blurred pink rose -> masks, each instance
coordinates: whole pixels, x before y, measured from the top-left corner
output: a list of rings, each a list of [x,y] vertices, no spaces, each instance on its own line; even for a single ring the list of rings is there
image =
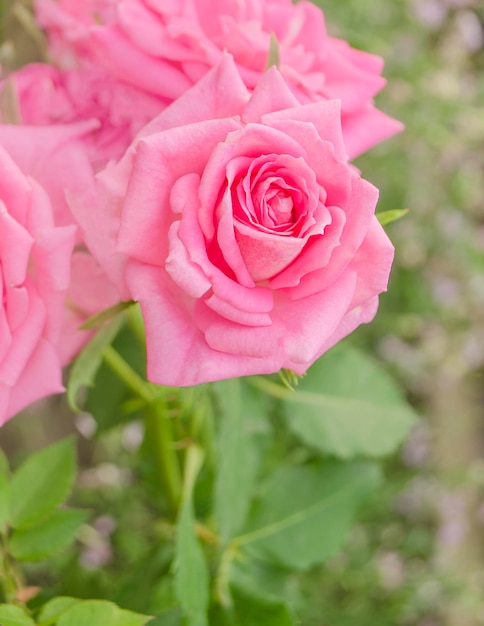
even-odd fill
[[[0,145],[0,280],[2,295],[2,307],[0,311],[1,338],[0,347],[0,425],[34,400],[63,390],[61,379],[61,366],[58,349],[63,316],[65,294],[69,284],[70,259],[74,241],[74,226],[55,227],[52,206],[43,188],[35,181],[23,173]]]
[[[93,64],[84,63],[83,68],[61,71],[50,65],[38,63],[33,63],[9,75],[7,79],[13,87],[18,105],[20,123],[26,125],[45,126],[95,120],[99,123],[91,125],[91,131],[85,134],[83,140],[90,160],[96,169],[105,165],[108,161],[119,159],[139,130],[164,108],[159,100],[115,79],[106,72]],[[6,79],[0,83],[0,90],[6,87]]]
[[[402,125],[374,107],[373,98],[386,83],[381,74],[383,63],[381,58],[352,48],[346,42],[327,35],[322,10],[305,0],[295,3],[290,0],[173,0],[169,2],[158,0],[111,0],[107,2],[36,0],[37,11],[41,24],[47,28],[51,42],[73,41],[79,59],[90,56],[117,78],[145,92],[156,96],[164,103],[174,100],[219,62],[224,51],[232,54],[246,86],[251,90],[255,88],[267,66],[272,32],[276,36],[280,49],[280,71],[298,100],[303,103],[339,98],[342,103],[342,124],[347,153],[353,158],[401,130]]]
[[[92,257],[86,252],[82,237],[66,201],[66,194],[80,192],[91,184],[93,173],[85,149],[85,138],[93,128],[97,128],[97,122],[84,122],[76,124],[44,126],[32,126],[0,125],[0,143],[27,180],[33,181],[40,186],[49,203],[51,220],[55,227],[66,226],[74,239],[78,249],[67,261],[70,278],[63,291],[62,302],[63,314],[58,320],[59,328],[57,332],[60,337],[57,348],[58,357],[62,365],[69,363],[91,336],[92,332],[80,331],[79,327],[87,318],[119,301],[119,293]]]
[[[246,88],[230,55],[226,55],[222,62],[143,130],[138,142],[120,163],[97,175],[97,192],[81,194],[72,199],[72,207],[86,233],[86,241],[110,275],[126,281],[128,293],[140,302],[146,325],[149,379],[157,383],[182,386],[249,374],[270,373],[286,367],[301,375],[322,353],[361,323],[371,321],[378,307],[378,294],[386,289],[394,249],[374,215],[378,192],[348,164],[341,129],[339,101],[324,101],[301,105],[275,68],[266,73],[251,95]]]
[[[49,50],[51,58],[55,60],[56,64],[65,69],[78,67],[83,64],[89,56],[89,39],[90,27],[100,23],[106,24],[115,18],[115,8],[118,0],[34,0],[36,19],[37,23],[48,31],[49,39]]]

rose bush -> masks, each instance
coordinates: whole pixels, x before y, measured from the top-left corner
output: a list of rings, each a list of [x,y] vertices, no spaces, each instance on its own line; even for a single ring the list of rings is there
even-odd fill
[[[1,337],[0,348],[0,424],[35,400],[50,394],[62,391],[60,358],[58,348],[63,316],[65,295],[69,284],[70,259],[74,241],[75,226],[55,227],[52,206],[43,188],[35,181],[23,173],[0,145],[0,280],[2,296],[2,306],[0,310]]]
[[[85,231],[86,241],[111,276],[117,278],[121,290],[140,302],[146,326],[149,380],[160,384],[183,385],[288,368],[301,375],[315,359],[359,324],[371,320],[377,310],[378,294],[385,290],[394,250],[374,214],[378,191],[348,164],[341,129],[339,101],[326,101],[301,105],[275,68],[270,69],[250,95],[231,57],[227,54],[221,64],[150,123],[121,162],[98,175],[95,189],[72,198],[71,205]]]
[[[291,0],[244,0],[238,3],[231,0],[203,0],[163,2],[159,0],[109,0],[101,2],[62,0],[36,0],[38,20],[48,30],[54,59],[64,59],[64,64],[81,63],[87,58],[92,58],[120,80],[158,98],[164,104],[173,101],[199,80],[208,70],[218,64],[225,50],[232,54],[246,86],[251,90],[256,86],[267,66],[272,34],[277,38],[280,60],[280,70],[297,99],[302,103],[339,98],[342,103],[342,123],[347,152],[353,158],[402,129],[402,125],[374,107],[373,98],[386,83],[381,74],[383,63],[381,58],[352,48],[344,41],[327,35],[322,10],[305,0],[294,4]]]

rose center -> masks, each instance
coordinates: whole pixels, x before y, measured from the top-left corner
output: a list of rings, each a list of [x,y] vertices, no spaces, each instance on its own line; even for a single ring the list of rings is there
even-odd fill
[[[266,206],[266,213],[263,217],[264,225],[269,227],[269,228],[283,224],[291,224],[294,220],[294,203],[292,199],[288,194],[281,190],[273,190],[272,193],[269,193],[265,200]]]
[[[263,211],[262,220],[263,225],[269,228],[273,228],[277,226],[292,224],[294,220],[294,203],[292,197],[284,191],[275,189],[270,191],[266,196],[264,200],[265,210]]]

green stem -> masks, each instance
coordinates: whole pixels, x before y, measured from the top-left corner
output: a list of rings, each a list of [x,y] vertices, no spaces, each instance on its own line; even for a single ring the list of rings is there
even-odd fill
[[[17,590],[18,592],[17,577],[14,568],[7,550],[5,534],[1,539],[2,544],[0,548],[2,570],[0,573],[0,578],[3,590],[4,598],[7,603],[16,603],[17,599]]]
[[[154,394],[150,384],[138,375],[137,373],[113,347],[110,345],[103,350],[103,358],[112,370],[118,375],[120,379],[124,381],[129,388],[140,397],[149,403],[154,400]]]
[[[173,426],[170,418],[168,417],[165,402],[161,399],[157,399],[148,406],[146,414],[146,421],[147,435],[149,439],[149,443],[153,451],[156,463],[158,476],[161,483],[165,489],[168,503],[173,514],[177,513],[181,499],[182,489],[182,481],[180,464],[174,444]]]
[[[170,508],[173,514],[177,514],[182,492],[182,483],[180,465],[174,443],[174,436],[172,423],[167,413],[167,409],[163,396],[155,393],[155,387],[141,377],[112,346],[107,346],[103,353],[103,357],[109,366],[130,389],[147,403],[146,412],[146,435],[154,455],[157,469],[158,478],[165,491]]]

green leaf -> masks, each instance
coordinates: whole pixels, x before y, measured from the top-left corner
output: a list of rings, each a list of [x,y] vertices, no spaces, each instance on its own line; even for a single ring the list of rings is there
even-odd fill
[[[24,609],[14,605],[2,604],[4,605],[0,605],[0,622],[1,626],[35,626],[34,622]]]
[[[285,394],[285,411],[289,428],[307,445],[321,452],[335,455],[341,458],[350,458],[360,454],[375,457],[391,453],[405,438],[416,419],[416,415],[386,372],[370,357],[348,346],[339,346],[326,354],[311,367],[295,392]]]
[[[130,307],[136,303],[132,301],[126,301],[120,302],[97,313],[86,320],[80,327],[81,330],[91,330],[99,328]]]
[[[85,407],[94,417],[98,427],[97,432],[100,434],[127,421],[140,417],[140,411],[130,413],[126,409],[126,402],[133,397],[132,391],[128,388],[124,380],[103,361],[96,373],[96,384],[89,388],[86,396]],[[121,328],[113,342],[113,347],[140,376],[144,377],[146,362],[146,352],[128,324]],[[145,400],[140,400],[142,410],[146,405]]]
[[[121,609],[113,603],[99,600],[88,600],[77,603],[61,615],[56,626],[143,626],[151,620],[151,616],[142,615]]]
[[[2,450],[0,448],[0,533],[4,531],[10,520],[10,504],[9,500],[10,496],[10,475],[8,461]]]
[[[49,516],[69,495],[75,479],[75,441],[69,437],[37,452],[26,460],[22,466],[15,472],[11,482],[11,523],[14,528],[24,528],[34,525]]]
[[[66,596],[59,596],[47,602],[40,611],[37,620],[39,626],[53,626],[64,613],[69,609],[80,602],[83,602],[80,599]]]
[[[168,612],[163,614],[148,622],[148,626],[182,626],[182,619],[181,614],[178,608],[174,608]]]
[[[239,379],[216,382],[213,386],[221,413],[220,417],[218,447],[218,467],[216,477],[214,511],[219,533],[221,545],[224,546],[245,524],[253,488],[264,451],[268,433],[266,397],[255,390]]]
[[[19,102],[14,80],[12,79],[7,79],[4,83],[0,92],[0,112],[3,124],[10,124],[19,125],[21,122],[21,116]]]
[[[67,399],[72,410],[78,412],[82,410],[78,405],[78,395],[81,388],[92,386],[97,372],[102,363],[104,349],[111,344],[118,332],[121,326],[123,321],[122,317],[118,317],[108,325],[100,329],[83,349],[74,362],[71,368],[67,385]]]
[[[195,520],[193,508],[193,492],[195,481],[203,461],[202,451],[195,446],[191,446],[187,452],[183,498],[177,526],[177,534],[175,550],[175,592],[180,603],[183,614],[190,626],[208,626],[207,613],[209,602],[209,574],[205,557],[195,533]]]
[[[19,561],[38,561],[49,557],[67,548],[74,539],[79,527],[89,516],[88,511],[76,510],[58,510],[51,516],[37,525],[24,529],[15,530],[12,534],[9,545],[12,556]]]
[[[273,66],[279,67],[280,63],[280,48],[279,43],[275,34],[271,32],[270,42],[267,61],[266,66],[266,70]]]
[[[378,484],[380,476],[378,465],[368,462],[343,463],[334,461],[307,466],[280,467],[267,481],[251,519],[250,531],[233,540],[240,547],[249,548],[249,552],[264,557],[291,568],[304,569],[328,559],[338,551],[345,540],[358,507]]]
[[[267,598],[284,602],[287,604],[294,600],[294,575],[293,571],[287,568],[266,560],[250,558],[236,558],[231,565],[229,576],[229,583],[232,588],[236,587],[245,589],[248,594],[255,595],[262,595]]]
[[[407,215],[410,209],[406,208],[404,209],[397,209],[389,210],[377,213],[376,212],[376,216],[382,226],[384,226],[390,223],[398,220]]]
[[[236,626],[294,626],[295,622],[288,607],[282,601],[260,594],[262,593],[254,594],[242,587],[234,586],[232,589],[232,595],[234,603],[234,616]]]

